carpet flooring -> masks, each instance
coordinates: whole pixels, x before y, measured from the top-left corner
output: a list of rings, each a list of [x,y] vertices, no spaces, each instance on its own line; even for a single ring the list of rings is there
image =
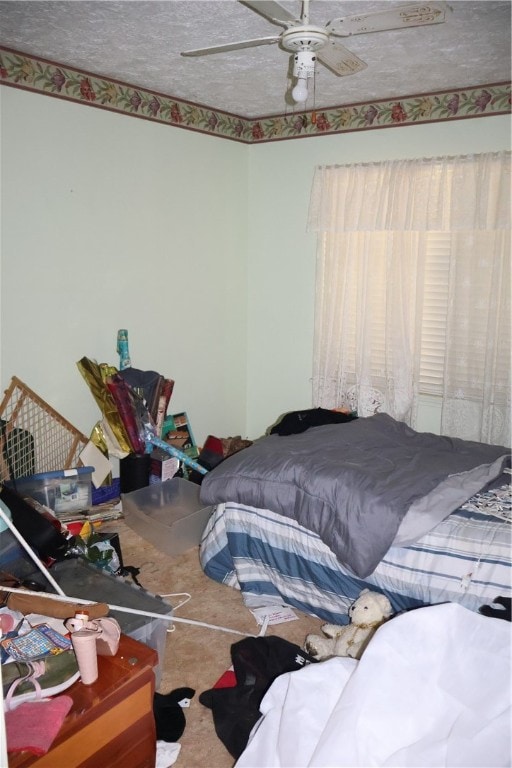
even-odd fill
[[[184,709],[186,720],[185,730],[179,741],[181,749],[175,765],[179,768],[232,768],[235,761],[216,735],[211,710],[201,705],[198,699],[200,693],[212,687],[231,664],[230,649],[232,644],[243,638],[239,635],[177,621],[169,626],[160,684],[157,689],[161,693],[167,693],[176,688],[189,687],[196,691],[189,708]],[[157,549],[126,525],[125,520],[117,520],[103,526],[102,531],[118,532],[125,566],[134,566],[140,569],[138,580],[145,589],[161,596],[173,595],[165,598],[174,607],[187,598],[177,593],[188,593],[191,597],[182,607],[175,609],[175,616],[235,630],[245,634],[258,634],[259,628],[251,612],[245,607],[238,591],[213,581],[204,574],[199,563],[198,546],[176,557],[170,557]],[[301,646],[308,632],[319,632],[322,622],[318,619],[297,612],[297,620],[268,627],[266,634],[280,636]]]

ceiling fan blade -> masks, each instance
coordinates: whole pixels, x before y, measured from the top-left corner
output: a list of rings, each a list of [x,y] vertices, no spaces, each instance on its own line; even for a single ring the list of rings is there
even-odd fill
[[[186,51],[181,53],[182,56],[189,57],[200,56],[225,52],[240,49],[264,45],[269,45],[280,41],[280,36],[272,36],[270,37],[266,37],[224,44],[205,48]]]
[[[326,28],[332,35],[344,36],[426,25],[441,23],[445,21],[447,13],[450,9],[446,2],[417,3],[388,10],[357,15],[332,20],[326,24]]]
[[[367,64],[350,51],[344,46],[337,42],[329,40],[325,46],[320,50],[316,54],[317,59],[329,69],[339,76],[345,76],[354,74],[367,68]]]
[[[271,0],[238,0],[241,4],[246,6],[257,13],[261,15],[271,22],[279,24],[282,26],[287,27],[293,22],[300,21],[296,17],[278,3]]]

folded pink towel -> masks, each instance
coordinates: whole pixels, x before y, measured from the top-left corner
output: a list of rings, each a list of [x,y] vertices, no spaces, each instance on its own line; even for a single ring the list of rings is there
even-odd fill
[[[24,751],[28,751],[38,755],[43,755],[49,750],[61,727],[63,722],[73,703],[72,697],[62,695],[46,700],[25,702],[5,713],[5,719],[7,746],[8,752],[12,753]]]

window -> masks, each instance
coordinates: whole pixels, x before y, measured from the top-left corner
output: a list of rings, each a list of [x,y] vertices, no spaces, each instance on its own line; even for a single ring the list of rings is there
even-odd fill
[[[419,394],[429,394],[442,398],[442,433],[506,445],[510,444],[510,284],[510,152],[452,158],[439,158],[321,168],[315,174],[310,209],[310,228],[318,232],[313,389],[313,404],[323,407],[351,406],[364,416],[382,410],[414,426]]]
[[[419,378],[419,391],[423,394],[441,395],[443,391],[444,365],[446,350],[446,332],[449,294],[450,246],[450,236],[445,232],[427,233],[426,239],[425,262],[423,281],[423,302],[421,332],[421,344]]]

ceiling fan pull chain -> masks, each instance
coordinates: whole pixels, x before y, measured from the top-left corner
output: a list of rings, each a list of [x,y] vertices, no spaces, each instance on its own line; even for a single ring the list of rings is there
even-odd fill
[[[312,125],[316,125],[317,119],[317,115],[315,107],[316,107],[316,69],[315,72],[313,76],[313,109],[311,113],[311,121]]]

